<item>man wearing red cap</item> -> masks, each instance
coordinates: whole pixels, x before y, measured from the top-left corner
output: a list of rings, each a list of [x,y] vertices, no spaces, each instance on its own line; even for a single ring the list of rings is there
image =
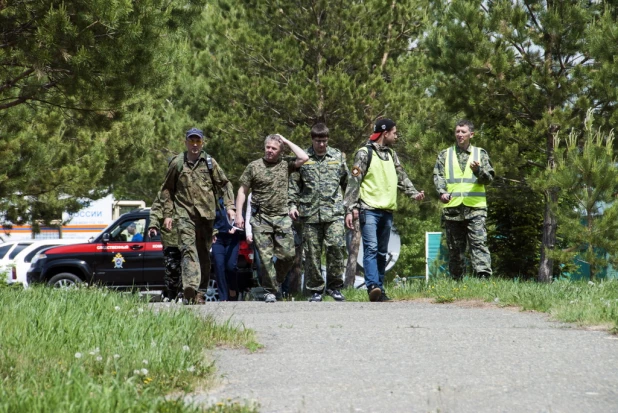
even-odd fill
[[[395,122],[389,119],[381,119],[374,124],[374,131],[366,145],[356,152],[354,163],[343,203],[346,209],[346,226],[350,229],[354,230],[353,219],[359,217],[363,243],[363,264],[367,289],[370,301],[390,301],[384,290],[384,279],[389,241],[394,211],[397,207],[397,188],[411,198],[419,201],[424,199],[424,191],[417,191],[401,165],[395,152],[389,147],[397,141],[397,130]]]

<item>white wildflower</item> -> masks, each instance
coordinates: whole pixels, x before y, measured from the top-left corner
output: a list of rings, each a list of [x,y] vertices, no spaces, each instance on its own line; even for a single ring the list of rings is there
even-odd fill
[[[120,355],[119,354],[115,354],[114,353],[113,358],[116,359],[120,358]]]
[[[143,367],[140,371],[142,375],[146,375],[148,374],[148,370],[144,368]]]
[[[588,283],[589,286],[593,286],[596,284],[594,282],[590,281]]]
[[[136,375],[140,375],[140,370],[134,370],[133,374]]]
[[[103,357],[102,359],[102,355],[101,357],[100,355],[96,357],[96,361],[102,361]]]
[[[139,308],[137,309],[138,313],[143,313],[144,309],[143,308]]]
[[[76,353],[75,354],[75,358],[79,358],[78,359],[82,357],[82,354],[78,352]]]
[[[195,366],[191,366],[187,368],[187,371],[193,373],[195,370]]]
[[[190,347],[188,345],[184,345],[182,348],[182,350],[186,352],[190,350]]]
[[[115,306],[114,308],[117,312],[118,311],[121,309],[119,306]]]
[[[148,360],[144,359],[142,362],[143,364],[148,365]]]

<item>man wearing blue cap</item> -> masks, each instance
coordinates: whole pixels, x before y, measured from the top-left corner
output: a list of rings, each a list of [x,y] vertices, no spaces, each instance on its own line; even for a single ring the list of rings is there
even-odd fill
[[[353,219],[359,218],[363,244],[363,265],[367,289],[370,301],[375,302],[391,301],[384,290],[384,280],[389,241],[393,218],[393,212],[397,207],[397,190],[399,189],[412,199],[420,201],[424,198],[424,191],[417,191],[401,165],[395,151],[389,147],[397,141],[397,130],[395,122],[389,119],[381,119],[375,123],[373,133],[366,145],[357,151],[344,199],[346,214],[345,220],[347,228],[354,230]]]
[[[233,187],[216,161],[203,150],[204,136],[201,130],[193,128],[186,132],[185,144],[187,149],[184,153],[176,156],[170,163],[166,177],[161,189],[162,197],[165,201],[163,215],[165,217],[163,225],[170,231],[174,224],[178,231],[180,248],[182,257],[182,274],[184,298],[190,302],[204,303],[204,296],[200,289],[206,289],[210,276],[210,251],[212,240],[213,226],[217,205],[217,197],[214,193],[221,193],[230,221],[235,217],[235,211]],[[177,220],[173,224],[172,216]]]

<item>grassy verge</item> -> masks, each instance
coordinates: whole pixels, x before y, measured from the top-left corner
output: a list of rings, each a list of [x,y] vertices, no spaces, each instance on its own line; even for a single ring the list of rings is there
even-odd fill
[[[559,321],[572,322],[582,326],[602,325],[607,327],[613,334],[618,334],[618,280],[610,280],[596,283],[563,281],[557,281],[550,284],[545,284],[498,279],[481,280],[473,278],[458,283],[451,280],[442,278],[425,283],[425,280],[413,280],[405,282],[396,287],[392,285],[386,287],[389,296],[395,300],[408,300],[424,298],[431,298],[437,303],[446,303],[464,300],[479,300],[496,303],[501,306],[517,306],[525,310],[532,310],[548,313]],[[347,289],[344,293],[348,301],[367,301],[367,291]]]
[[[257,347],[253,332],[227,323],[217,324],[211,319],[202,319],[183,307],[176,307],[167,311],[156,311],[137,296],[90,288],[65,291],[40,287],[26,290],[6,287],[0,290],[0,412],[113,412],[120,411],[143,412],[187,412],[200,411],[197,407],[185,405],[182,401],[162,396],[192,391],[198,383],[203,384],[214,376],[214,365],[204,358],[204,349],[220,345]],[[241,412],[254,410],[244,406],[232,404],[212,407],[210,411],[226,411]]]

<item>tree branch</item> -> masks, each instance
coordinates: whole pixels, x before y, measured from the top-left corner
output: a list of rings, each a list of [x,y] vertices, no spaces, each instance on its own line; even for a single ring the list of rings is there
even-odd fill
[[[387,61],[389,53],[389,46],[392,34],[392,30],[393,22],[391,21],[388,26],[387,32],[387,36],[385,44],[385,51],[382,58],[380,67],[383,69]],[[395,12],[394,11],[396,4],[396,0],[393,0],[392,4],[391,5],[391,12]]]
[[[23,72],[15,78],[11,80],[7,80],[1,87],[0,85],[0,92],[2,92],[7,89],[11,88],[18,82],[23,79],[27,77],[34,72],[34,68],[31,68]]]
[[[4,104],[0,104],[0,110],[2,110],[10,108],[16,106],[25,102],[31,98],[30,96],[25,96],[27,97],[22,96],[10,102]]]

